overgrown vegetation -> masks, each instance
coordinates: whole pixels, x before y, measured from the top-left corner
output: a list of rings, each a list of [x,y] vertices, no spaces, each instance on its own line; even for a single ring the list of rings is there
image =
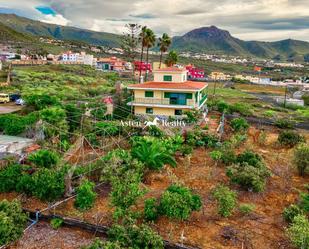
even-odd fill
[[[237,201],[237,193],[231,190],[226,186],[222,185],[219,185],[214,189],[213,194],[214,198],[217,200],[218,206],[218,213],[224,217],[229,217],[232,213],[233,209],[236,207]]]
[[[13,242],[17,240],[22,236],[24,228],[25,228],[27,220],[27,216],[22,210],[21,204],[16,200],[10,202],[6,200],[2,200],[1,202],[0,200],[0,246],[10,244],[8,243]]]

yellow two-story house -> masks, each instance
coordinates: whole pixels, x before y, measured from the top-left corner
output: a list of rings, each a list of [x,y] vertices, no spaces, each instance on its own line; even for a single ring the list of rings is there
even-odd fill
[[[132,101],[127,104],[132,106],[135,115],[148,115],[171,116],[182,116],[184,112],[193,109],[201,109],[207,101],[207,88],[208,84],[203,82],[193,82],[187,80],[187,73],[186,69],[171,67],[173,68],[166,68],[153,71],[154,81],[137,84],[128,85],[128,89],[133,91],[133,96]]]

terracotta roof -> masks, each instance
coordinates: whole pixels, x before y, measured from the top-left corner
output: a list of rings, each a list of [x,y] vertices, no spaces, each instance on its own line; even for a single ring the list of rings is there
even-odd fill
[[[148,82],[140,84],[132,84],[128,86],[128,89],[170,89],[189,90],[200,90],[206,87],[208,84],[203,82],[199,82],[188,81],[186,82],[180,83],[176,83],[156,82]]]
[[[163,68],[155,70],[155,71],[162,72],[174,72],[172,71],[178,72],[182,72],[187,70],[185,68],[171,67],[166,67],[168,68]]]

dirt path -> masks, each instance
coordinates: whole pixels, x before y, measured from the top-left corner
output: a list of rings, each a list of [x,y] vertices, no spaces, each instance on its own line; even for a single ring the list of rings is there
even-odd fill
[[[40,222],[28,230],[27,230],[21,239],[14,245],[9,247],[8,249],[77,249],[83,246],[87,245],[91,243],[95,236],[87,232],[83,231],[73,228],[62,227],[57,230],[52,229],[48,223],[44,222]]]

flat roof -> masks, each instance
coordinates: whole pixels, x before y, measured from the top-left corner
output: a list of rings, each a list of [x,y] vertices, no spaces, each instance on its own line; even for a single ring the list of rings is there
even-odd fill
[[[26,138],[14,136],[2,135],[0,135],[0,145],[4,145],[12,143],[25,142],[33,142],[34,140]]]
[[[137,89],[142,89],[161,90],[175,90],[182,91],[180,90],[189,91],[198,91],[203,90],[206,86],[207,88],[208,84],[203,82],[199,82],[187,81],[182,83],[173,82],[175,83],[157,82],[147,82],[140,84],[132,84],[128,86],[128,89],[136,90]]]

